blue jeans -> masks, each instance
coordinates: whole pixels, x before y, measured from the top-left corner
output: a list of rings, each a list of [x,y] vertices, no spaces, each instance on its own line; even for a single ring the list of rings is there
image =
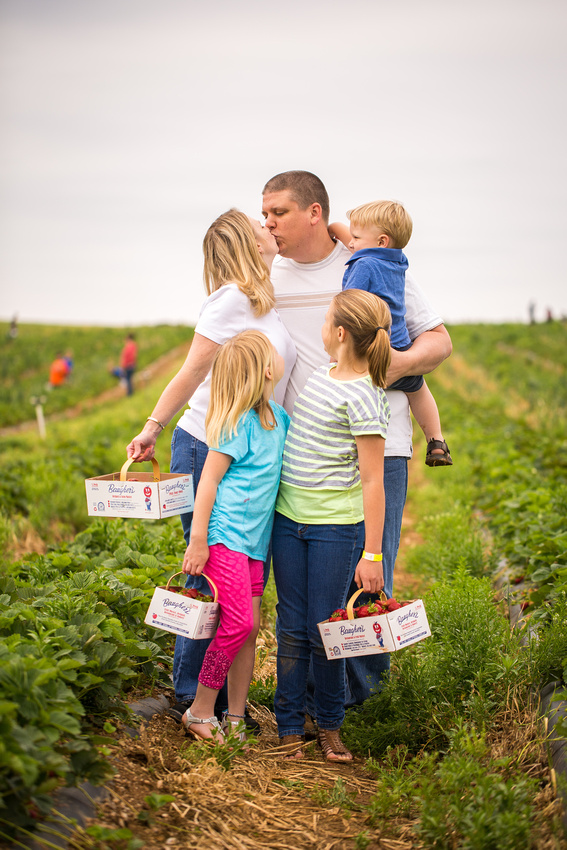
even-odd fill
[[[393,594],[394,568],[399,546],[403,511],[406,502],[408,476],[407,457],[386,457],[384,461],[385,517],[382,545],[384,580],[384,591],[389,599]],[[367,698],[380,689],[382,678],[390,672],[390,654],[381,654],[354,657],[346,660],[346,708],[361,704]],[[357,604],[363,604],[369,597],[364,594],[357,598]],[[350,596],[358,589],[353,582],[349,590]]]
[[[274,574],[278,598],[276,627],[278,647],[275,710],[279,735],[303,734],[306,708],[307,680],[311,662],[314,680],[315,715],[320,728],[335,730],[343,724],[345,704],[345,680],[344,659],[327,660],[317,624],[329,617],[333,610],[344,606],[356,566],[360,558],[364,541],[364,523],[345,525],[306,525],[297,523],[276,512],[272,539]]]
[[[195,697],[198,683],[198,678],[206,651],[211,641],[207,639],[193,640],[177,635],[175,645],[173,665],[173,678],[176,700],[180,702],[192,701]],[[208,451],[207,445],[179,427],[176,427],[173,434],[171,447],[172,451],[170,469],[172,473],[192,474],[194,488],[196,492]],[[195,587],[203,593],[210,593],[210,587],[203,577],[187,576],[186,586]],[[180,515],[186,543],[188,546],[193,514],[189,512]],[[228,707],[226,682],[217,697],[216,710],[221,711]],[[264,585],[268,579],[271,554],[268,554],[264,569]]]
[[[211,640],[193,640],[177,635],[175,645],[173,665],[173,678],[176,700],[180,702],[192,701],[195,697],[199,675],[206,650]],[[171,448],[171,462],[170,469],[172,473],[192,474],[194,488],[196,492],[208,451],[207,445],[177,426],[173,434]],[[205,593],[210,593],[210,588],[205,578],[199,577],[187,576],[186,586],[194,587]],[[189,512],[180,515],[186,543],[188,546],[193,514]],[[226,684],[218,698],[219,709],[227,708]]]

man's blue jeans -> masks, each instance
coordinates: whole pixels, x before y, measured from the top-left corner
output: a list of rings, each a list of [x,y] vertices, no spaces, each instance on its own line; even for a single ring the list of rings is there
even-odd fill
[[[393,594],[394,568],[399,546],[403,511],[406,502],[408,476],[407,457],[385,457],[384,462],[385,518],[382,545],[384,580],[384,591],[389,599]],[[380,689],[382,678],[390,672],[390,654],[381,654],[354,657],[346,660],[346,707],[362,704],[367,698]],[[357,600],[357,604],[363,604],[369,597],[362,593]],[[349,590],[350,596],[358,589],[353,582]]]
[[[277,610],[277,684],[275,698],[275,709],[279,735],[303,734],[306,705],[307,680],[311,661],[315,688],[315,714],[320,729],[339,729],[344,719],[345,693],[344,660],[327,660],[317,624],[329,617],[333,610],[344,606],[356,566],[360,558],[364,541],[364,523],[345,525],[307,525],[298,523],[276,512],[272,539],[274,575],[278,597]]]

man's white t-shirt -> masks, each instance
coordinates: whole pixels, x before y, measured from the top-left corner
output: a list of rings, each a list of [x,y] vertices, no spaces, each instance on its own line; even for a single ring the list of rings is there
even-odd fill
[[[346,261],[352,256],[342,243],[338,242],[331,254],[320,262],[308,264],[277,256],[272,267],[271,277],[276,295],[276,307],[296,346],[297,358],[289,380],[283,404],[290,416],[296,398],[315,369],[329,361],[321,340],[321,330],[328,307],[334,295],[341,290]],[[386,391],[391,411],[391,416],[385,447],[385,456],[412,457],[412,428],[408,400],[406,394],[400,391]],[[406,271],[406,322],[411,339],[442,324],[443,320],[432,308],[410,274]]]
[[[234,284],[225,284],[207,298],[202,306],[195,332],[220,345],[233,338],[236,334],[248,330],[262,331],[274,346],[285,362],[284,376],[275,387],[274,396],[277,403],[282,404],[287,383],[295,362],[295,347],[289,333],[275,309],[260,317],[254,315],[249,298]],[[186,409],[178,424],[184,430],[206,443],[205,420],[210,398],[211,371],[194,393],[190,400],[190,408]]]

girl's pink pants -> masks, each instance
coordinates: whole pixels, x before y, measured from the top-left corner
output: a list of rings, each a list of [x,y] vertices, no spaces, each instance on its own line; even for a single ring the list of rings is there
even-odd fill
[[[252,598],[263,596],[264,566],[262,561],[254,560],[244,554],[230,550],[222,544],[214,544],[209,547],[209,559],[205,567],[204,574],[212,579],[217,587],[220,610],[219,623],[216,634],[206,652],[198,679],[201,684],[212,689],[220,689],[224,683],[230,666],[253,629],[253,617]]]

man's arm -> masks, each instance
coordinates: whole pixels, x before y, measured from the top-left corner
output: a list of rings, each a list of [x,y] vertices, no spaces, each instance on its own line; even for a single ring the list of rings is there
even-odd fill
[[[440,365],[452,353],[452,344],[450,336],[444,325],[440,324],[436,327],[419,335],[414,341],[412,347],[406,351],[400,352],[392,349],[391,363],[387,373],[388,386],[401,378],[410,375],[428,374]]]

